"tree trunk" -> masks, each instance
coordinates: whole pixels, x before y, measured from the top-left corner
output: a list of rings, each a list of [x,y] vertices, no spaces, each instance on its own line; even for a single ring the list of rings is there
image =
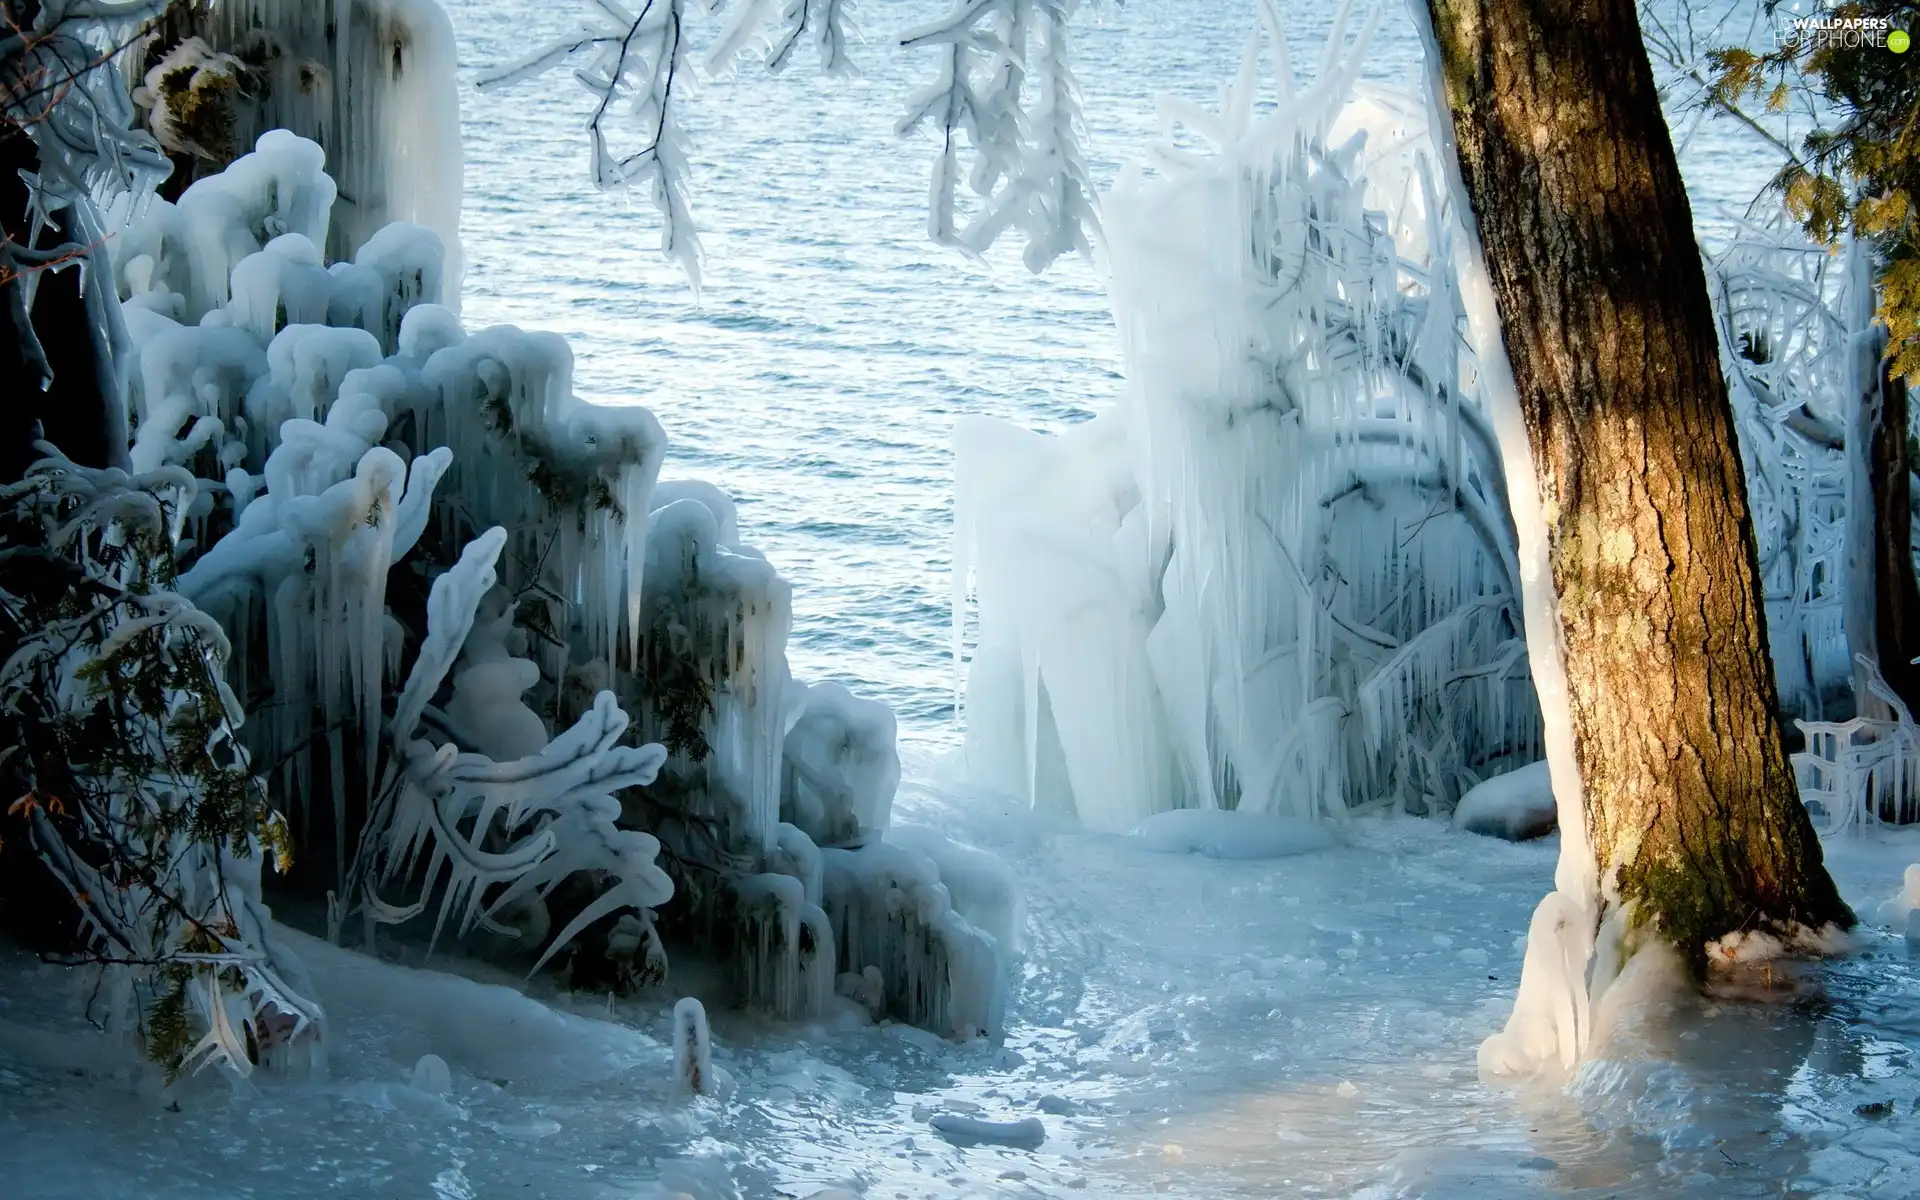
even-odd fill
[[[1756,545],[1700,253],[1631,0],[1428,0],[1466,193],[1479,230],[1538,479],[1565,655],[1570,723],[1591,845],[1609,902],[1631,902],[1635,928],[1658,929],[1698,971],[1710,940],[1736,930],[1851,925],[1795,786],[1784,740],[1765,632]]]
[[[1911,544],[1911,496],[1908,433],[1908,391],[1904,378],[1886,375],[1883,362],[1880,382],[1868,451],[1872,496],[1874,649],[1883,678],[1911,712],[1920,712],[1920,670],[1911,661],[1920,654],[1920,588],[1916,584]]]

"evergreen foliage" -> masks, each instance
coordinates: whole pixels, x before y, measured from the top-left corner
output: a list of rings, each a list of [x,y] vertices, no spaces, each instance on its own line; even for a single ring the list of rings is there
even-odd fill
[[[0,493],[0,654],[0,775],[38,855],[71,898],[81,927],[68,960],[110,968],[102,1024],[137,1032],[148,1054],[172,1075],[197,1062],[223,1060],[245,1073],[274,1039],[286,1040],[312,1025],[320,1013],[284,982],[267,944],[258,877],[262,858],[284,871],[292,859],[287,826],[273,810],[238,738],[242,709],[220,674],[230,647],[219,625],[174,591],[174,556],[181,516],[196,494],[194,480],[176,468],[143,475],[80,467],[54,454]]]
[[[1791,24],[1778,0],[1767,0],[1767,12],[1776,22],[1778,45],[1769,53],[1733,47],[1712,52],[1712,99],[1729,108],[1757,98],[1771,111],[1784,110],[1798,90],[1811,90],[1827,117],[1805,136],[1773,180],[1789,211],[1813,239],[1832,248],[1849,234],[1872,244],[1880,264],[1878,316],[1889,329],[1890,371],[1911,381],[1920,380],[1920,55],[1892,50],[1893,32],[1909,35],[1920,30],[1920,5],[1910,0],[1855,0],[1821,11],[1819,29]],[[1835,36],[1852,22],[1875,36]]]

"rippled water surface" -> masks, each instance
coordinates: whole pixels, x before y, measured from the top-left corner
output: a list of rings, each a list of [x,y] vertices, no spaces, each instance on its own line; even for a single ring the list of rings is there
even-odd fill
[[[866,0],[858,80],[824,80],[805,56],[782,78],[748,66],[738,79],[705,87],[684,117],[694,149],[694,195],[707,255],[701,296],[659,256],[655,215],[645,199],[595,194],[586,178],[586,96],[561,74],[499,94],[462,90],[467,156],[465,313],[470,324],[517,323],[567,334],[578,358],[577,389],[593,401],[650,405],[672,439],[667,475],[709,478],[740,500],[742,530],[795,584],[794,671],[806,679],[834,678],[893,704],[908,737],[952,739],[948,622],[953,420],[963,414],[994,414],[1041,430],[1083,419],[1117,394],[1120,356],[1097,267],[1070,258],[1034,279],[1010,252],[981,265],[931,245],[924,234],[930,141],[896,139],[892,126],[910,90],[932,76],[931,56],[895,50],[890,36],[942,8],[929,0]],[[1094,174],[1103,187],[1154,131],[1153,98],[1163,91],[1210,103],[1237,65],[1254,10],[1238,0],[1129,0],[1081,35],[1081,71],[1095,146]],[[511,59],[588,7],[586,0],[451,0],[465,71]],[[1687,153],[1703,218],[1724,205],[1743,207],[1765,181],[1766,161],[1742,135],[1715,126],[1694,137]],[[1369,80],[1418,88],[1418,43],[1392,3],[1365,61]],[[1305,72],[1317,59],[1337,5],[1310,0],[1285,6],[1293,58]]]

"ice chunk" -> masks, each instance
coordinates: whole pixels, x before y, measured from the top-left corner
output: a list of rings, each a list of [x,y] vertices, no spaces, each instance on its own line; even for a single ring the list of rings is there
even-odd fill
[[[460,669],[454,674],[454,694],[447,707],[447,716],[475,740],[469,747],[497,761],[509,761],[537,754],[550,740],[544,721],[520,697],[540,681],[540,670],[533,661],[513,656],[506,647],[514,618],[505,593],[497,589],[482,601],[482,610],[466,640]]]
[[[249,460],[264,463],[280,439],[282,425],[289,420],[323,421],[349,372],[378,365],[382,356],[377,340],[361,329],[338,329],[318,324],[300,324],[283,327],[267,346],[268,373],[250,388],[243,404],[248,426]]]
[[[287,325],[324,325],[329,317],[334,280],[323,266],[319,250],[301,233],[288,233],[272,239],[263,249],[242,259],[232,270],[228,313],[231,324],[267,341]]]
[[[651,684],[636,705],[642,736],[668,744],[675,756],[669,768],[698,812],[718,821],[729,851],[760,854],[772,848],[781,819],[782,756],[786,731],[788,671],[784,649],[791,623],[791,588],[762,556],[744,548],[728,548],[719,542],[720,525],[712,510],[696,500],[682,498],[654,512],[646,545],[646,587],[640,601],[640,672]]]
[[[902,826],[888,833],[887,842],[923,854],[936,865],[941,883],[947,888],[954,908],[966,921],[992,936],[1007,955],[1018,955],[1023,950],[1025,929],[1025,900],[1023,890],[1005,860],[982,849],[957,843],[926,826]]]
[[[702,504],[713,513],[716,523],[716,540],[720,545],[733,548],[739,545],[737,508],[732,498],[716,485],[700,480],[663,481],[656,485],[650,500],[650,506],[656,510],[681,499],[693,500]]]
[[[949,1113],[942,1113],[931,1117],[930,1126],[948,1140],[964,1145],[989,1143],[1029,1149],[1038,1148],[1047,1138],[1044,1124],[1037,1116],[1010,1121],[995,1121]]]
[[[1006,960],[996,940],[954,912],[949,894],[930,858],[901,847],[876,842],[856,851],[830,849],[821,852],[826,876],[826,904],[843,973],[877,968],[885,984],[885,1011],[898,1018],[953,1038],[998,1033],[1004,1005]]]
[[[447,482],[475,523],[499,525],[512,531],[513,548],[504,578],[515,590],[539,584],[577,608],[585,626],[588,655],[611,666],[617,654],[629,664],[636,649],[649,526],[648,503],[665,451],[665,434],[646,408],[589,406],[572,394],[572,353],[563,338],[502,325],[436,349],[421,367],[421,380],[435,397],[421,412],[416,439],[426,445],[447,445],[455,454]],[[403,354],[424,350],[403,319],[399,344]],[[557,651],[543,667],[551,677],[562,673],[565,656]],[[422,334],[449,332],[436,312]],[[504,471],[489,459],[504,453],[516,468]]]
[[[197,325],[204,315],[228,304],[234,268],[282,235],[298,235],[313,247],[324,247],[337,188],[324,171],[325,156],[318,144],[279,128],[261,134],[253,151],[237,158],[219,173],[193,182],[175,205],[157,201],[119,237],[115,256],[120,265],[123,294],[160,290],[181,296],[180,320]],[[128,273],[138,265],[137,277]]]
[[[734,881],[732,892],[740,922],[735,939],[738,978],[748,1005],[785,1020],[822,1015],[835,988],[835,950],[832,930],[822,909],[807,900],[803,881],[786,874],[761,874]]]
[[[451,1090],[451,1075],[447,1063],[437,1055],[429,1053],[421,1056],[413,1067],[410,1077],[410,1084],[416,1089],[432,1095],[444,1095]]]
[[[1570,1071],[1587,1047],[1593,1034],[1587,968],[1596,941],[1590,909],[1581,901],[1554,890],[1538,905],[1529,927],[1520,988],[1505,1029],[1484,1040],[1478,1052],[1480,1070],[1489,1075],[1530,1074],[1548,1065]]]
[[[447,254],[440,235],[424,226],[398,221],[378,229],[360,248],[354,258],[354,265],[372,271],[379,284],[378,305],[360,315],[388,353],[398,351],[404,318],[414,307],[424,304],[441,305]]]
[[[130,408],[136,424],[131,459],[135,471],[150,471],[166,465],[187,465],[203,448],[222,449],[230,437],[237,436],[244,397],[268,369],[267,356],[258,340],[244,330],[227,327],[181,326],[170,323],[147,325],[138,345],[137,370],[130,372]]]

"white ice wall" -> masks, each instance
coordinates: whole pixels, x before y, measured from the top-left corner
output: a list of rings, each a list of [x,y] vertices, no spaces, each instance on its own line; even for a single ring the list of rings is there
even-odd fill
[[[979,629],[966,690],[968,767],[981,782],[1041,804],[1070,805],[1089,826],[1123,830],[1168,807],[1224,805],[1314,818],[1377,802],[1441,810],[1480,778],[1537,756],[1538,726],[1519,629],[1517,572],[1500,458],[1471,370],[1445,232],[1431,226],[1440,202],[1421,158],[1430,148],[1419,104],[1387,93],[1351,93],[1351,65],[1364,48],[1337,35],[1312,89],[1296,95],[1282,57],[1279,107],[1256,111],[1260,82],[1251,53],[1218,114],[1165,100],[1165,116],[1214,145],[1204,156],[1171,138],[1106,197],[1113,308],[1128,379],[1118,408],[1053,438],[978,419],[957,429],[956,642],[972,595]]]

